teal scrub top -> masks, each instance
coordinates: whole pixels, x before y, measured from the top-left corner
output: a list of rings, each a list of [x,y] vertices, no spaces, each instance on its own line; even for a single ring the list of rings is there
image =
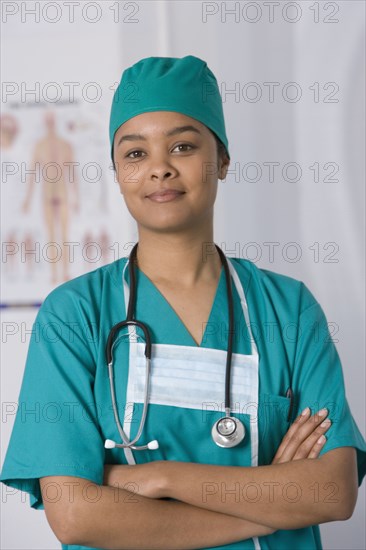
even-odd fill
[[[38,313],[33,327],[19,399],[19,406],[0,478],[6,485],[29,493],[31,508],[44,509],[39,481],[40,477],[61,475],[81,477],[102,485],[104,463],[127,463],[122,449],[104,449],[105,438],[120,440],[113,416],[104,347],[111,327],[125,318],[125,306],[121,277],[128,258],[121,259],[60,285],[47,296]],[[328,407],[332,426],[327,432],[327,441],[320,454],[341,446],[351,446],[357,449],[358,481],[360,486],[366,469],[366,444],[353,418],[347,401],[341,364],[321,307],[307,287],[301,281],[258,267],[247,259],[229,258],[237,272],[247,299],[251,329],[259,352],[258,433],[258,465],[270,464],[288,427],[286,390],[292,386],[295,403],[293,418],[308,405],[313,412]],[[221,449],[211,442],[212,422],[222,415],[218,412],[207,413],[203,422],[202,411],[161,404],[150,404],[141,442],[159,439],[159,450],[134,452],[136,463],[158,460],[178,460],[211,464],[250,466],[250,434],[238,448]],[[145,274],[137,268],[137,284],[136,317],[149,327],[153,343],[186,346],[198,346],[169,303]],[[225,275],[222,267],[216,294],[201,344],[203,348],[227,349],[228,320]],[[319,527],[315,526],[293,530],[279,530],[271,535],[259,538],[260,549],[322,549]],[[114,350],[115,383],[118,409],[123,420],[123,408],[131,406],[131,438],[137,431],[143,408],[126,402],[126,389],[128,374],[128,341],[120,336]],[[232,284],[235,316],[234,353],[251,354],[251,343],[236,288]],[[253,538],[248,540],[214,548],[235,550],[254,549]],[[250,432],[250,417],[243,410],[239,415]],[[80,550],[87,547],[61,545],[64,550]],[[210,394],[204,398],[210,402]]]

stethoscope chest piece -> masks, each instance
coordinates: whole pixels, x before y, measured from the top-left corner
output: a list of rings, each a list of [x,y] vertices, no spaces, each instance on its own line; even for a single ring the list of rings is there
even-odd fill
[[[226,416],[216,421],[212,428],[211,432],[213,441],[220,447],[228,448],[236,446],[242,442],[245,436],[245,428],[242,422],[236,418],[231,416]]]

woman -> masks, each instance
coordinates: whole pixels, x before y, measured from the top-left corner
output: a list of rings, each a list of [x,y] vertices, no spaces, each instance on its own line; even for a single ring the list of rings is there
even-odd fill
[[[329,337],[325,315],[308,289],[300,281],[261,269],[244,259],[227,259],[213,241],[213,216],[218,180],[224,179],[230,162],[221,100],[216,80],[204,61],[192,56],[181,58],[145,58],[125,71],[114,97],[110,123],[111,153],[120,190],[138,228],[138,242],[129,256],[59,286],[47,297],[38,314],[27,359],[18,412],[1,478],[5,484],[29,491],[33,508],[45,508],[48,521],[64,547],[184,549],[211,548],[321,548],[318,523],[349,518],[352,513],[365,469],[366,446],[347,406],[339,357]],[[30,402],[37,402],[36,415],[22,414],[23,402],[31,409]],[[150,377],[148,373],[150,347],[144,345],[149,332],[152,341]],[[294,337],[285,337],[281,328],[295,327]],[[231,378],[224,367],[231,356]],[[315,328],[324,338],[314,339]]]

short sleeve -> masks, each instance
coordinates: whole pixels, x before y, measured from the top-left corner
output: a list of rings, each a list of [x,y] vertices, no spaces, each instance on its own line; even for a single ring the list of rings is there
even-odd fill
[[[320,305],[311,294],[309,290],[305,287],[307,306],[300,316],[299,322],[294,372],[292,384],[297,415],[306,407],[309,406],[313,414],[322,408],[327,408],[329,412],[328,416],[333,423],[326,433],[327,441],[320,453],[321,455],[333,449],[344,446],[351,446],[357,449],[358,481],[360,486],[366,470],[366,443],[352,415],[346,395],[343,372],[339,356],[335,345],[337,326],[332,323],[328,324],[326,317]]]
[[[59,475],[82,477],[101,485],[103,479],[104,457],[103,439],[98,425],[98,413],[93,394],[93,384],[95,376],[95,356],[93,338],[78,312],[75,303],[63,303],[61,295],[59,303],[60,314],[54,306],[50,312],[46,300],[39,311],[33,326],[19,398],[18,408],[0,479],[6,485],[29,493],[31,508],[44,509],[39,481],[39,477]]]

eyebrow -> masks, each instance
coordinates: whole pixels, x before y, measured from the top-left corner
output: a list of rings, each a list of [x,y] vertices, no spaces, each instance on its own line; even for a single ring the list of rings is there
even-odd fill
[[[195,127],[191,125],[176,127],[163,134],[168,137],[179,134],[185,132],[194,132],[201,135],[201,132]],[[141,134],[130,134],[126,135],[122,135],[117,144],[117,148],[123,141],[135,141],[139,140],[146,141],[146,137]]]

